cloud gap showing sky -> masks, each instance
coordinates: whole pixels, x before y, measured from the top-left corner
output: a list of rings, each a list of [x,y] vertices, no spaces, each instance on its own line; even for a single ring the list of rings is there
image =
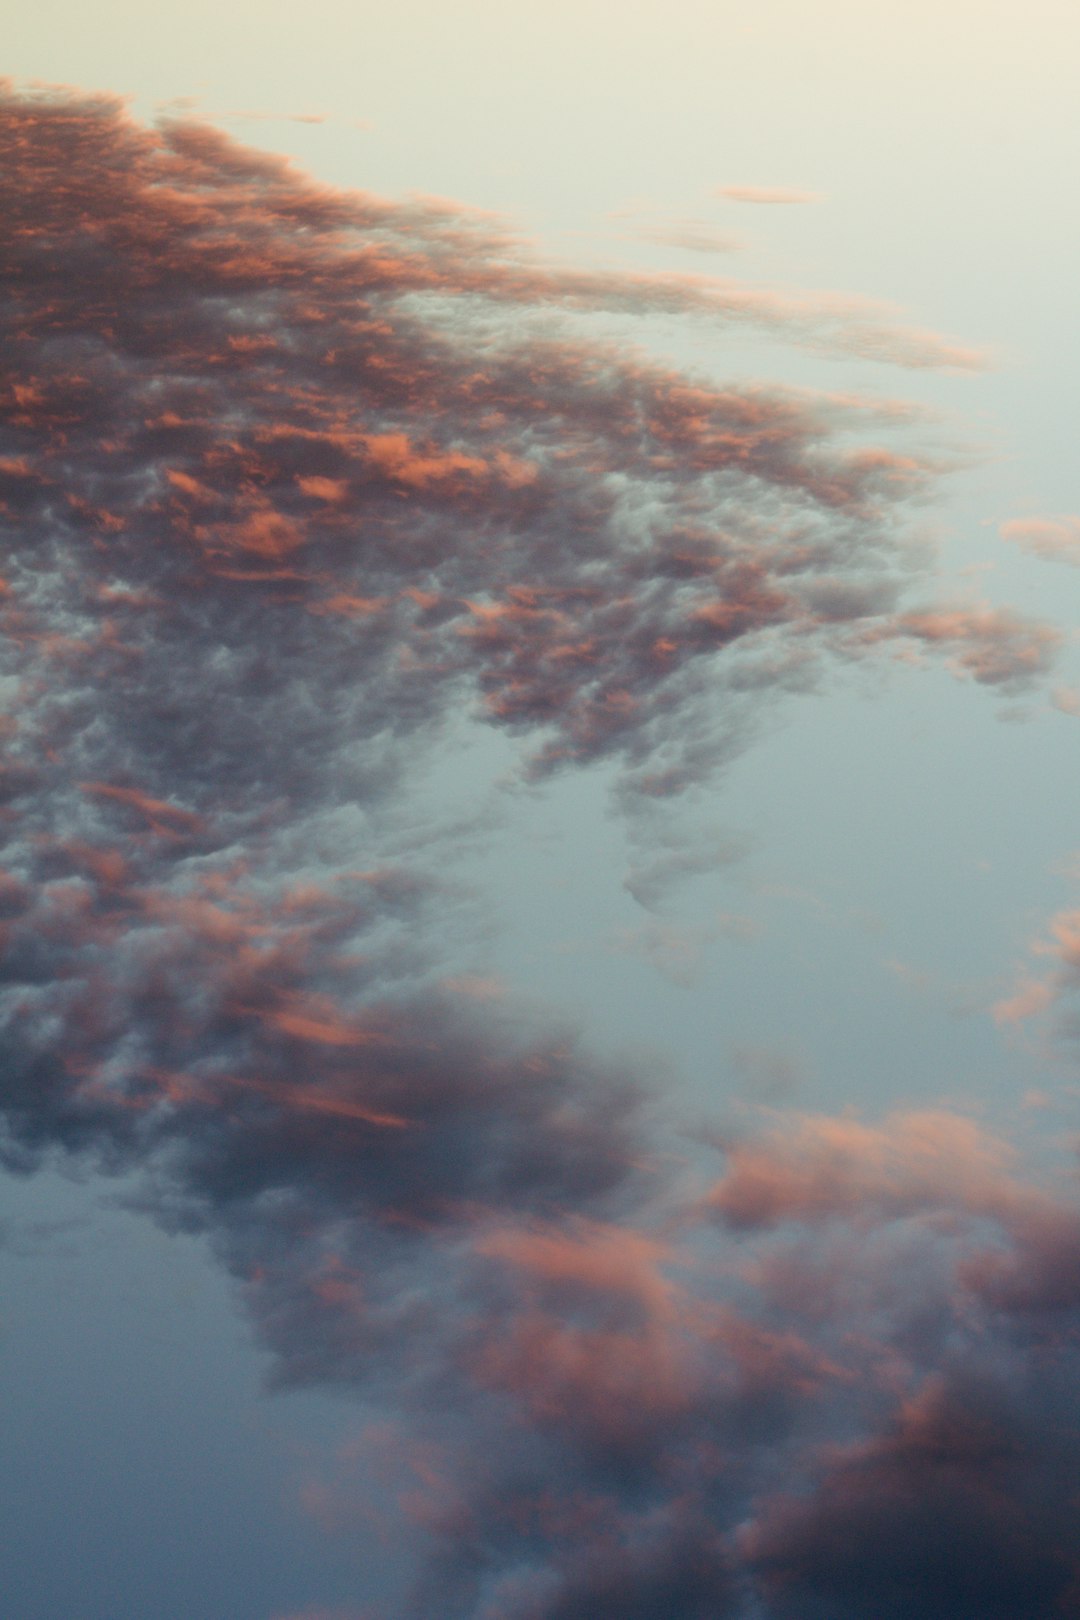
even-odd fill
[[[463,713],[516,741],[522,782],[603,767],[625,816],[648,815],[713,778],[771,704],[861,666],[920,660],[1006,694],[1046,685],[1062,638],[1054,626],[941,589],[911,531],[944,461],[896,440],[904,415],[870,403],[697,379],[589,332],[591,314],[724,322],[897,367],[974,367],[979,353],[848,297],[784,293],[706,277],[587,271],[543,261],[496,219],[444,200],[340,192],[194,121],[140,125],[111,97],[6,88],[0,106],[0,269],[5,290],[0,438],[5,719],[0,884],[3,1156],[18,1174],[60,1157],[139,1177],[138,1205],[165,1226],[206,1234],[272,1356],[276,1383],[362,1392],[389,1412],[396,1536],[412,1577],[406,1620],[857,1620],[1049,1620],[1080,1605],[1079,1210],[1071,1181],[1037,1174],[986,1124],[941,1107],[866,1121],[762,1110],[742,1132],[714,1130],[688,1150],[673,1103],[550,1014],[446,973],[442,931],[453,897],[438,847],[393,856],[395,820],[417,772]],[[1075,983],[1074,918],[1057,922],[1060,996]]]

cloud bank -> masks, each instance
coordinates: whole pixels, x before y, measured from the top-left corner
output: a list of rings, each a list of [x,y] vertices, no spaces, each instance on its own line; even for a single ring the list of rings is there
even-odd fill
[[[577,316],[671,314],[749,323],[805,342],[909,365],[966,363],[944,339],[871,323],[865,308],[693,278],[601,274],[540,263],[491,218],[433,198],[394,202],[330,189],[197,123],[141,127],[108,97],[6,91],[0,105],[0,269],[4,287],[0,440],[5,719],[0,776],[3,1156],[16,1172],[63,1154],[140,1176],[141,1202],[158,1221],[204,1233],[236,1280],[284,1383],[362,1388],[398,1415],[400,1544],[417,1573],[409,1614],[482,1620],[752,1616],[1050,1617],[1075,1602],[1077,1212],[1069,1197],[1025,1182],[998,1141],[951,1115],[901,1117],[881,1127],[798,1118],[726,1146],[726,1168],[705,1192],[672,1167],[672,1133],[646,1080],[599,1060],[579,1038],[447,974],[441,941],[452,896],[436,850],[388,855],[413,772],[463,712],[520,740],[526,775],[607,764],[631,810],[706,780],[775,697],[810,686],[830,661],[943,653],[963,675],[996,687],[1041,676],[1053,635],[1000,610],[915,603],[904,515],[932,472],[907,452],[849,442],[872,410],[688,378],[593,337]],[[636,873],[643,894],[705,857],[693,853]]]

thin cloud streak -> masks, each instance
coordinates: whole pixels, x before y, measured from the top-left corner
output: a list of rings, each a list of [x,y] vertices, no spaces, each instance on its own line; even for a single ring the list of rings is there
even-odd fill
[[[638,239],[658,245],[674,247],[690,252],[706,254],[736,252],[746,245],[739,239],[718,231],[701,222],[689,220],[681,222],[660,223],[641,226],[636,233]]]
[[[823,194],[813,191],[787,187],[768,187],[752,185],[730,185],[716,188],[716,195],[730,201],[749,204],[782,206],[808,204],[824,201]]]

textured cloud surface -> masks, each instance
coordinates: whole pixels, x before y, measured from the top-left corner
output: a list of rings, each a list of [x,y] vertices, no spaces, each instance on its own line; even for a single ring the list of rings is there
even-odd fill
[[[4,392],[0,396],[4,753],[0,777],[3,1154],[20,1171],[60,1151],[143,1176],[142,1202],[158,1219],[204,1232],[239,1283],[284,1383],[362,1386],[398,1413],[402,1484],[398,1541],[416,1567],[415,1616],[548,1620],[742,1616],[1052,1616],[1076,1602],[1076,1364],[1080,1221],[1069,1198],[1028,1184],[993,1137],[946,1113],[869,1124],[798,1118],[727,1146],[724,1174],[706,1191],[669,1170],[667,1125],[646,1086],[513,1005],[446,978],[439,942],[450,899],[434,850],[391,861],[387,834],[414,767],[461,711],[521,739],[523,770],[535,775],[608,761],[630,808],[703,781],[773,696],[810,686],[827,660],[940,654],[991,687],[1038,677],[1053,652],[1053,633],[1005,612],[919,601],[902,516],[929,476],[912,456],[851,438],[881,425],[873,410],[685,378],[581,332],[577,315],[670,313],[745,322],[907,364],[960,363],[944,340],[868,325],[867,313],[694,279],[601,275],[534,262],[493,220],[436,200],[395,203],[331,190],[198,124],[140,128],[108,99],[9,93],[0,105]],[[637,876],[646,894],[667,872],[663,859]]]

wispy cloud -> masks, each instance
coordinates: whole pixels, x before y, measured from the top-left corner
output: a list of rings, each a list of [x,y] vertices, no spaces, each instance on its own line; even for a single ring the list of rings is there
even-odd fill
[[[720,231],[710,222],[694,216],[680,216],[635,204],[612,210],[607,217],[639,240],[701,254],[730,253],[745,247],[744,241],[728,232]]]
[[[759,205],[795,205],[815,203],[824,200],[823,194],[813,191],[788,187],[745,185],[728,185],[716,188],[716,195],[730,201]]]
[[[1054,688],[1052,695],[1052,703],[1060,712],[1080,717],[1080,690],[1065,686]]]
[[[318,113],[259,111],[261,110],[235,110],[216,114],[217,121],[240,122],[289,122],[314,125],[322,124],[328,122],[327,115]]]
[[[887,641],[944,652],[954,675],[1006,691],[1020,690],[1042,680],[1052,670],[1065,637],[1062,632],[1046,622],[983,602],[939,606],[898,614],[891,622],[858,633],[861,640]]]
[[[636,233],[640,240],[699,254],[719,254],[737,251],[745,245],[740,239],[719,231],[703,222],[689,220],[641,224]]]
[[[1006,1025],[1022,1024],[1053,1008],[1080,988],[1080,910],[1074,906],[1060,910],[1047,920],[1044,933],[1030,943],[1030,956],[1035,959],[1021,969],[1009,994],[997,1002],[993,1009],[995,1020]],[[1042,970],[1035,972],[1036,961]]]

